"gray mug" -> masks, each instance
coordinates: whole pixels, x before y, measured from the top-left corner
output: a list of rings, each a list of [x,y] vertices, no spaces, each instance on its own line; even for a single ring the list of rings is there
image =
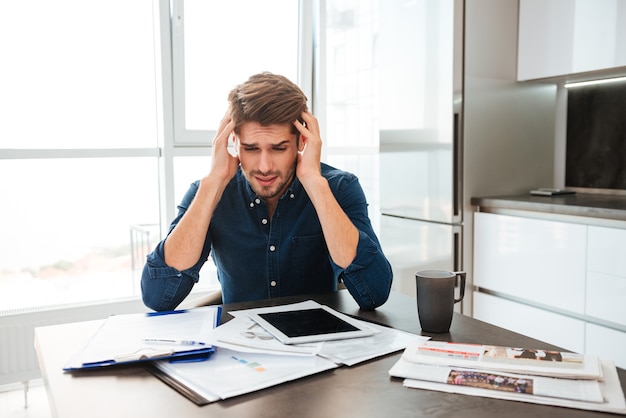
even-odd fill
[[[416,273],[417,306],[419,319],[422,331],[433,333],[444,333],[449,331],[453,316],[454,304],[462,300],[464,296],[466,277],[466,272],[453,272],[438,270],[424,270]],[[460,297],[456,299],[454,293],[457,275],[460,279]]]

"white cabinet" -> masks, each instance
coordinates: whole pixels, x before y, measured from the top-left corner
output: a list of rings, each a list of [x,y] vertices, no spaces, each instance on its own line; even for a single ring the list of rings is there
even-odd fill
[[[586,229],[585,225],[580,225],[511,216],[497,215],[479,212],[474,215],[474,285],[494,291],[501,292],[539,303],[582,314],[584,307]]]
[[[603,359],[612,359],[618,367],[626,368],[626,355],[625,351],[626,343],[626,333],[593,324],[586,324],[585,353],[596,355]]]
[[[477,318],[577,352],[596,354],[613,361],[621,367],[626,367],[626,304],[623,299],[626,294],[626,252],[623,244],[626,240],[626,224],[620,229],[621,223],[614,228],[589,225],[582,223],[564,222],[533,217],[515,216],[495,213],[477,212],[474,216],[474,273],[473,316]]]
[[[626,6],[623,1],[615,0],[520,0],[518,35],[518,81],[607,69],[626,65],[626,26],[622,24],[626,19]]]
[[[604,320],[617,323],[626,327],[626,303],[624,303],[624,295],[626,295],[626,249],[624,245],[626,241],[626,230],[591,226],[588,229],[588,254],[587,277],[586,314]],[[626,347],[625,343],[622,347]]]
[[[480,320],[556,345],[575,352],[583,352],[585,347],[584,333],[585,322],[576,319],[546,311],[530,306],[487,294],[474,292],[473,317]],[[565,330],[568,332],[555,332],[555,330]]]

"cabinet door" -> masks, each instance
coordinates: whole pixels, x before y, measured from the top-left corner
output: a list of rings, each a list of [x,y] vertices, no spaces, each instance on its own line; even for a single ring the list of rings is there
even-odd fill
[[[626,294],[626,251],[624,247],[626,240],[626,230],[590,226],[588,234],[588,251],[586,306],[585,314],[626,326],[626,305],[623,299]]]
[[[626,277],[626,248],[623,246],[626,241],[626,229],[609,228],[603,227],[589,226],[588,269],[591,271],[613,275],[622,277]]]
[[[615,362],[616,366],[626,369],[626,350],[623,349],[626,347],[626,333],[593,324],[586,324],[586,354],[598,355],[602,359],[611,360]]]
[[[474,285],[535,303],[582,314],[584,313],[586,260],[586,226],[559,222],[480,212],[474,215]]]
[[[483,293],[473,292],[473,317],[480,320],[556,345],[565,349],[580,353],[584,353],[584,322],[564,316]]]
[[[611,68],[626,65],[626,26],[622,24],[626,16],[626,8],[622,2],[610,0],[520,0],[518,48],[518,81],[557,76]]]

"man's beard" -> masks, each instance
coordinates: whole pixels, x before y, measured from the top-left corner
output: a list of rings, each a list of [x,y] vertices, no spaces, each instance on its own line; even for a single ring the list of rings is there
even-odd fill
[[[255,185],[256,179],[254,177],[258,175],[263,176],[269,176],[280,175],[279,172],[262,173],[258,171],[254,171],[247,175],[246,176],[253,191],[260,197],[264,199],[270,199],[282,194],[295,178],[296,167],[294,166],[287,174],[284,178],[279,177],[277,180],[282,180],[279,184],[268,186]],[[250,177],[253,178],[255,182],[250,181]]]

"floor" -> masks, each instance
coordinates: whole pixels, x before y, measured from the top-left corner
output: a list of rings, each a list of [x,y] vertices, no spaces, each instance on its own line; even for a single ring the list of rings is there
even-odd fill
[[[0,418],[51,418],[47,395],[42,380],[30,381],[27,396],[27,407],[25,407],[25,394],[22,384],[0,387]]]

